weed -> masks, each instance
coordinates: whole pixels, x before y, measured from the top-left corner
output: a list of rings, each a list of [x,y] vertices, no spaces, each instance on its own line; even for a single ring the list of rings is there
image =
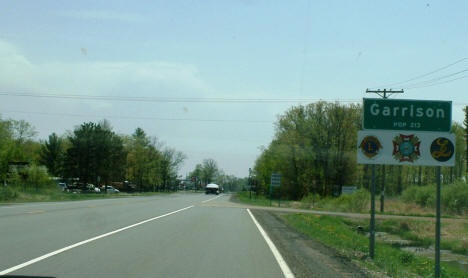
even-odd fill
[[[367,259],[362,255],[369,252],[369,242],[367,236],[357,233],[354,221],[337,217],[300,214],[289,214],[282,216],[289,225],[303,233],[337,250],[350,258],[360,260],[367,267],[371,269],[376,267],[393,277],[412,277],[417,276],[428,277],[433,275],[434,265],[434,261],[425,257],[417,256],[390,246],[390,245],[378,242],[376,243],[375,256],[374,260]],[[444,263],[444,273],[445,277],[466,277],[466,273],[462,271]],[[395,224],[399,222],[392,222]]]

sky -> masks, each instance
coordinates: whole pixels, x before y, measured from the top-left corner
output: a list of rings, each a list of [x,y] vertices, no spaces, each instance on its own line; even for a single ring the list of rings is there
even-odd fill
[[[362,103],[362,97],[376,97],[365,93],[366,88],[404,89],[406,93],[395,97],[407,99],[453,100],[453,120],[461,123],[463,119],[462,107],[468,104],[468,38],[468,1],[306,1],[263,1],[249,0],[227,1],[16,1],[1,1],[0,18],[0,114],[2,118],[24,119],[32,124],[38,132],[37,139],[45,140],[50,133],[64,134],[84,122],[108,119],[117,133],[132,134],[137,127],[143,128],[147,134],[186,154],[187,158],[179,173],[184,176],[205,158],[215,159],[223,171],[240,177],[247,176],[263,146],[268,146],[275,134],[275,122],[278,116],[294,106],[320,100]],[[103,99],[42,97],[36,95],[73,96],[103,96]],[[399,83],[441,68],[445,68],[405,83]],[[232,103],[232,99],[249,100]]]

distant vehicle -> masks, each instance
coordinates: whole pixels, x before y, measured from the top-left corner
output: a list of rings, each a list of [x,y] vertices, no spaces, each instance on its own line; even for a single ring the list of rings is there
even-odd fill
[[[207,186],[206,184],[205,190],[205,194],[214,194],[218,195],[220,192],[220,186],[216,184],[208,184]]]
[[[101,187],[101,191],[105,191],[107,188],[107,192],[110,193],[119,193],[120,191],[112,186],[108,186],[104,187],[105,186]]]
[[[62,182],[58,183],[59,188],[63,191],[65,191],[67,189],[67,185],[68,184]]]
[[[125,181],[121,182],[111,182],[111,186],[112,186],[120,192],[134,192],[138,189],[137,188],[135,184],[128,181]]]
[[[87,184],[86,188],[87,192],[94,193],[100,193],[101,191],[100,189],[92,184]]]

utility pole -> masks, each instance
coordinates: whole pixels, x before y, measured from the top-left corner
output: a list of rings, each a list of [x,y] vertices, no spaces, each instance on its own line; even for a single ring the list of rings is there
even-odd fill
[[[251,175],[251,168],[249,168],[249,176],[248,180],[249,184],[249,198],[251,201],[252,197],[251,199],[252,195],[251,197],[252,190],[252,186]]]
[[[404,93],[404,90],[398,90],[398,91],[390,89],[386,89],[380,90],[381,89],[376,90],[372,90],[366,89],[366,93],[372,93],[376,94],[385,99],[387,99],[390,95],[398,93]]]
[[[371,93],[376,94],[383,98],[383,99],[387,99],[390,95],[395,94],[400,94],[404,93],[404,89],[399,90],[385,89],[381,90],[381,89],[376,90],[372,90],[366,89],[366,93]],[[381,165],[383,168],[381,173],[382,173],[381,187],[380,206],[380,212],[384,212],[385,192],[385,180],[386,176],[385,169],[385,165]]]

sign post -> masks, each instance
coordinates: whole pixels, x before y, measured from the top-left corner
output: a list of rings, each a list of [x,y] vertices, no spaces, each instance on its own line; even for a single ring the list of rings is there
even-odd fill
[[[272,173],[271,175],[270,192],[270,207],[272,204],[272,199],[273,193],[272,195],[273,187],[280,187],[281,181],[281,175],[278,173]]]
[[[455,137],[451,133],[452,105],[451,101],[442,101],[383,99],[363,99],[363,124],[364,130],[358,132],[357,153],[357,163],[362,164],[370,164],[372,171],[371,198],[371,216],[370,221],[369,256],[374,259],[375,237],[375,165],[399,165],[432,166],[437,166],[437,185],[435,247],[435,278],[440,277],[440,239],[441,221],[440,202],[441,166],[455,166]]]
[[[436,200],[436,229],[435,234],[436,232],[435,247],[435,277],[440,277],[440,245],[441,223],[441,166],[437,166],[436,172],[437,178],[437,193]]]
[[[252,197],[251,199],[252,195],[251,197],[252,190],[252,186],[251,175],[251,171],[252,171],[250,167],[249,169],[249,176],[248,180],[249,184],[249,198],[251,201]]]
[[[372,164],[371,167],[372,176],[371,179],[371,212],[370,225],[370,229],[369,254],[370,258],[374,259],[375,239],[375,164]]]

